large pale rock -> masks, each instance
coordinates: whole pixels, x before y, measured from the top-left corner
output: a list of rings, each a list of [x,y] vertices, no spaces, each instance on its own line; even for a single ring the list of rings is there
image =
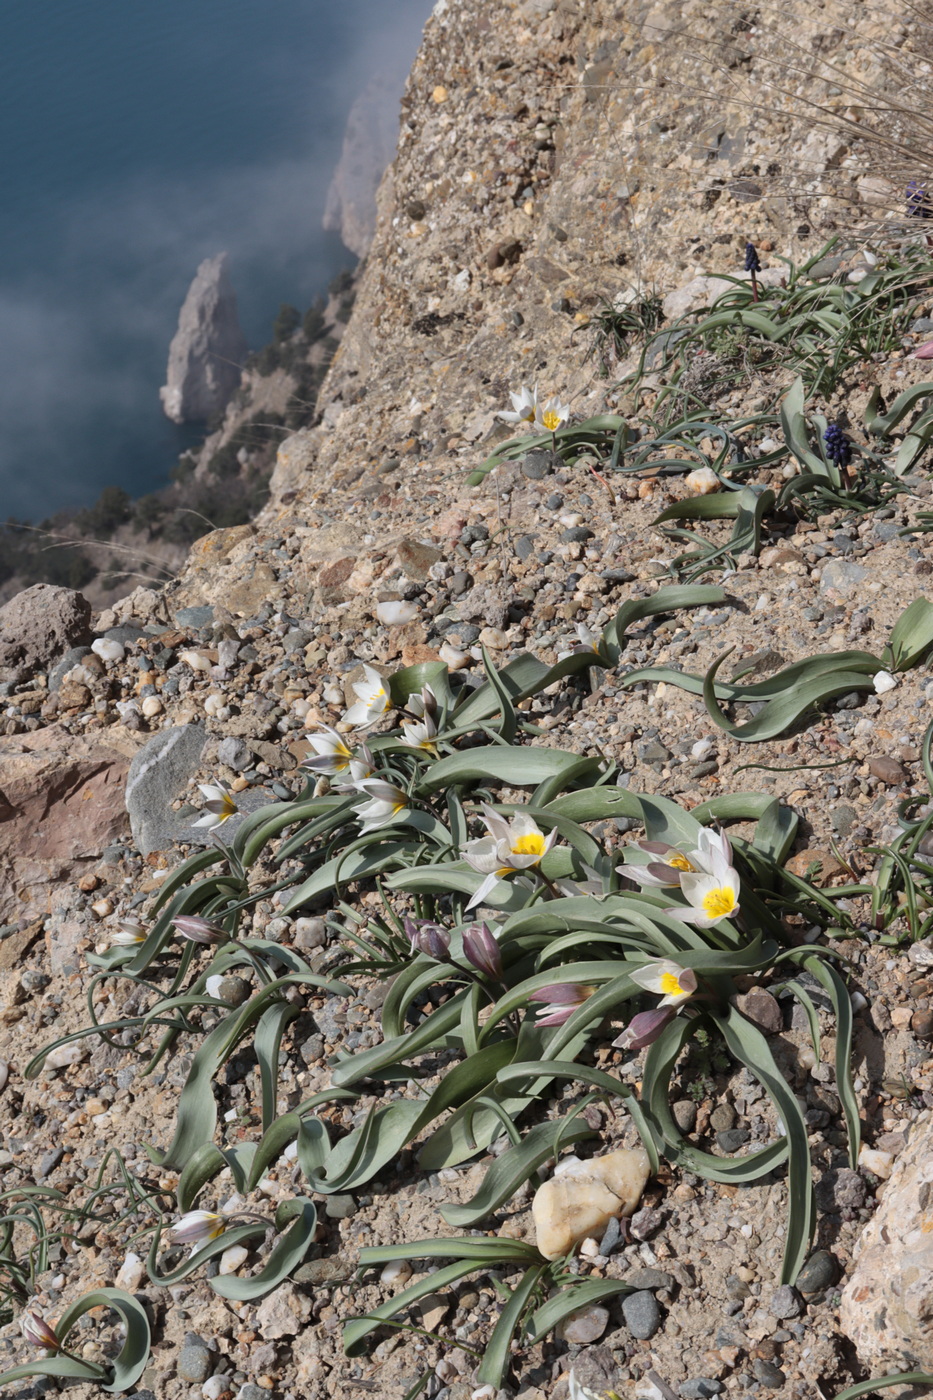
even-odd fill
[[[0,740],[0,924],[48,913],[51,886],[75,880],[112,843],[126,838],[130,829],[122,798],[129,765],[140,743],[135,735],[117,725],[101,733],[77,736],[56,725]]]
[[[734,284],[727,277],[703,275],[694,278],[687,284],[668,293],[663,300],[663,311],[668,320],[675,320],[688,312],[712,305],[716,298],[734,289]],[[783,267],[764,267],[757,275],[757,283],[762,286],[779,286],[782,278],[786,278],[787,270]],[[738,268],[729,275],[739,281],[749,282],[752,275]]]
[[[590,1237],[600,1238],[611,1218],[631,1215],[639,1202],[650,1172],[647,1155],[641,1150],[620,1149],[584,1162],[572,1156],[561,1163],[553,1178],[545,1182],[536,1192],[532,1205],[537,1247],[546,1258],[553,1260],[565,1255],[584,1239]]]
[[[198,723],[166,728],[150,740],[135,756],[126,781],[125,801],[136,846],[143,856],[165,849],[176,839],[188,838],[190,822],[178,819],[171,805],[188,787],[198,769],[207,733]]]
[[[0,680],[23,680],[38,670],[45,669],[72,647],[90,639],[91,606],[83,595],[72,590],[47,584],[37,584],[17,594],[0,609]]]
[[[913,1125],[906,1149],[897,1160],[877,1212],[865,1227],[855,1249],[856,1266],[844,1290],[840,1315],[841,1330],[852,1340],[865,1367],[871,1371],[933,1371],[933,1115],[927,1114]]]
[[[240,382],[242,364],[247,352],[247,345],[238,318],[236,298],[227,269],[227,253],[223,253],[201,262],[181,309],[177,331],[170,345],[166,384],[159,390],[165,415],[177,423],[209,420],[222,412]]]
[[[376,221],[376,194],[381,179],[395,152],[399,120],[399,102],[404,74],[390,68],[388,72],[381,72],[371,79],[350,109],[345,130],[341,155],[328,191],[323,222],[324,228],[339,233],[344,244],[360,258],[368,252],[374,234]]]

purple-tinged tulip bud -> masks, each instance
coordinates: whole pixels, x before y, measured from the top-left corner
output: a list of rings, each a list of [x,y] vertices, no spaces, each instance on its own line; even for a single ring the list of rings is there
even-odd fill
[[[61,1342],[57,1334],[50,1324],[44,1320],[40,1314],[32,1309],[23,1313],[19,1320],[20,1329],[24,1338],[30,1345],[51,1351],[58,1351],[61,1347]]]
[[[503,967],[500,948],[494,935],[485,922],[469,925],[463,932],[462,938],[464,955],[474,967],[488,977],[495,980],[502,979]]]
[[[628,1025],[612,1043],[613,1047],[633,1051],[638,1051],[650,1045],[656,1041],[665,1027],[677,1013],[672,1007],[655,1008],[636,1014]]]
[[[413,953],[421,952],[432,958],[441,961],[445,959],[449,950],[450,934],[440,925],[428,920],[413,919],[406,916],[404,923],[404,928]]]
[[[529,1001],[537,1001],[545,1003],[539,1012],[535,1022],[536,1026],[558,1026],[564,1024],[571,1017],[575,1010],[594,994],[596,987],[577,983],[553,984],[529,995]]]
[[[222,926],[197,915],[182,915],[172,919],[172,924],[180,936],[195,943],[205,945],[213,945],[230,940],[231,935]]]

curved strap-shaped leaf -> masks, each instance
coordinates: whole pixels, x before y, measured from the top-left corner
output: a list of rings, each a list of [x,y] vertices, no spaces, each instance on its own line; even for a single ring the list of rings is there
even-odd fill
[[[343,1343],[346,1354],[351,1357],[359,1354],[362,1341],[382,1324],[432,1292],[443,1289],[455,1283],[477,1269],[477,1262],[473,1259],[457,1261],[430,1273],[394,1297],[370,1312],[345,1324],[343,1330]]]
[[[633,1089],[614,1076],[596,1068],[558,1060],[510,1064],[499,1071],[497,1077],[500,1083],[512,1082],[537,1075],[576,1080],[624,1099],[647,1152],[652,1174],[658,1173],[660,1162],[656,1139]]]
[[[729,653],[725,653],[711,666],[704,683],[703,698],[709,716],[718,727],[729,733],[732,738],[745,742],[774,738],[786,730],[811,708],[837,696],[856,690],[872,690],[872,677],[860,671],[836,671],[830,674],[821,674],[800,683],[788,694],[772,700],[755,716],[743,724],[730,721],[719,708],[715,693],[715,675]]]
[[[933,1373],[917,1372],[890,1374],[880,1377],[861,1381],[836,1394],[835,1400],[858,1400],[861,1396],[870,1395],[875,1391],[896,1385],[921,1384],[933,1385]]]
[[[803,1264],[815,1227],[815,1203],[807,1128],[797,1099],[778,1068],[766,1039],[762,1032],[733,1007],[724,1015],[710,1013],[711,1018],[720,1030],[730,1051],[749,1069],[769,1095],[784,1126],[788,1152],[788,1189],[789,1205],[781,1283],[793,1284]]]
[[[121,1289],[113,1288],[102,1288],[85,1295],[66,1308],[59,1319],[57,1330],[63,1341],[81,1316],[98,1307],[108,1307],[120,1314],[125,1328],[125,1339],[120,1352],[112,1363],[113,1381],[101,1387],[105,1391],[116,1394],[128,1390],[141,1376],[148,1360],[150,1348],[150,1329],[145,1310],[136,1299]]]
[[[227,1249],[265,1235],[268,1226],[259,1220],[228,1228],[218,1237],[209,1241],[174,1268],[164,1273],[160,1272],[158,1265],[158,1256],[162,1234],[161,1221],[153,1234],[147,1259],[147,1273],[152,1283],[158,1286],[170,1286],[183,1280],[212,1259],[218,1257]]]
[[[702,1151],[686,1141],[674,1121],[669,1102],[669,1085],[675,1062],[685,1045],[705,1018],[692,1020],[679,1016],[666,1026],[657,1040],[649,1048],[646,1055],[643,1078],[644,1085],[643,1104],[649,1122],[665,1143],[668,1158],[686,1169],[711,1180],[729,1183],[742,1183],[758,1179],[783,1161],[788,1153],[787,1140],[782,1140],[756,1152],[734,1159],[721,1158]]]
[[[337,994],[349,994],[345,984],[310,974],[289,974],[263,987],[243,1006],[220,1022],[206,1037],[194,1055],[188,1077],[180,1095],[174,1136],[170,1147],[162,1154],[155,1149],[147,1149],[151,1158],[160,1165],[181,1170],[198,1147],[212,1139],[218,1116],[213,1091],[213,1078],[239,1042],[270,1006],[278,1002],[285,987],[292,985],[310,985]]]
[[[297,1197],[279,1204],[275,1216],[275,1225],[280,1234],[260,1271],[251,1277],[242,1278],[232,1275],[221,1275],[207,1280],[214,1293],[234,1301],[251,1301],[263,1297],[279,1285],[299,1266],[313,1241],[317,1224],[317,1213],[314,1204],[306,1198]]]
[[[456,1237],[423,1239],[395,1245],[364,1247],[359,1250],[359,1265],[361,1269],[401,1259],[446,1258],[453,1260],[473,1260],[477,1266],[504,1263],[538,1263],[542,1257],[536,1247],[524,1241],[488,1236],[479,1238],[460,1236]]]
[[[534,1312],[530,1322],[530,1335],[527,1340],[527,1345],[532,1346],[542,1340],[566,1317],[577,1310],[632,1291],[631,1286],[617,1280],[597,1279],[583,1279],[562,1289]]]
[[[484,1347],[483,1358],[477,1370],[475,1378],[478,1384],[495,1386],[497,1390],[503,1383],[511,1358],[511,1344],[528,1306],[546,1271],[548,1265],[541,1263],[528,1268],[510,1294]]]
[[[440,1213],[449,1224],[463,1228],[476,1226],[511,1196],[549,1156],[554,1156],[558,1145],[568,1146],[595,1134],[582,1118],[573,1116],[558,1123],[549,1122],[536,1125],[525,1136],[520,1145],[511,1147],[497,1157],[487,1171],[481,1187],[469,1202],[441,1207]]]
[[[890,408],[884,414],[876,412],[881,396],[880,388],[875,386],[870,395],[864,413],[864,420],[867,431],[874,436],[887,436],[913,407],[924,399],[933,396],[933,382],[924,382],[905,390],[897,396]]]

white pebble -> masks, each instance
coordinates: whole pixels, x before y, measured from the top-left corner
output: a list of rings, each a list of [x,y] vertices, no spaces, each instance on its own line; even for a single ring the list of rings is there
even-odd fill
[[[179,654],[179,660],[185,663],[191,669],[197,672],[202,672],[206,673],[212,671],[212,663],[210,659],[202,653],[192,650],[187,650]]]
[[[891,1153],[871,1148],[863,1143],[859,1149],[858,1166],[882,1180],[886,1180],[890,1177],[894,1163],[894,1158]]]
[[[873,676],[873,687],[877,695],[882,695],[894,689],[897,685],[897,681],[891,673],[885,670],[881,670]]]
[[[786,463],[781,469],[781,475],[786,479],[790,479],[799,472],[799,466],[795,459]]]
[[[219,974],[213,974],[206,979],[205,985],[205,989],[210,997],[217,999],[221,999],[220,988],[221,984],[224,979],[223,975]]]
[[[104,638],[97,638],[91,645],[91,650],[105,662],[119,662],[125,658],[125,648],[121,643],[115,640]]]
[[[764,593],[757,598],[755,605],[755,612],[761,612],[766,611],[771,605],[772,600],[770,594]]]
[[[226,1375],[216,1375],[210,1377],[202,1386],[201,1393],[205,1400],[218,1400],[221,1395],[228,1393],[229,1379]]]
[[[204,709],[207,714],[211,716],[219,716],[220,712],[225,708],[224,698],[220,693],[211,691],[204,699]]]
[[[9,1063],[5,1060],[0,1060],[0,1091],[5,1087],[9,1077]]]
[[[766,454],[775,451],[779,445],[774,439],[767,437],[762,439],[758,445],[761,453]]]
[[[142,700],[141,709],[144,716],[148,718],[154,717],[162,712],[163,706],[161,699],[157,696],[147,696]]]
[[[377,603],[374,611],[376,619],[384,626],[402,625],[414,620],[419,610],[417,604],[411,601],[397,600],[391,600]]]
[[[714,747],[714,742],[710,737],[705,737],[694,744],[691,749],[691,756],[696,760],[701,761],[705,760],[712,751]]]
[[[701,467],[687,474],[684,484],[689,492],[698,495],[704,495],[713,493],[719,490],[721,482],[715,471],[708,467]]]
[[[448,667],[452,671],[457,671],[471,664],[472,658],[469,653],[458,649],[445,641],[439,649],[439,657]]]
[[[403,1282],[411,1276],[412,1270],[411,1264],[406,1259],[399,1259],[388,1262],[380,1273],[380,1282],[384,1284],[391,1284]]]
[[[246,1207],[246,1201],[240,1194],[235,1193],[220,1206],[220,1213],[224,1215],[230,1215],[239,1213]]]
[[[599,1256],[599,1244],[594,1238],[588,1238],[583,1240],[579,1248],[580,1254],[591,1259],[595,1258]]]
[[[334,684],[330,684],[323,687],[322,694],[324,701],[329,705],[336,706],[343,705],[345,696],[342,688]]]
[[[235,1273],[248,1258],[248,1250],[241,1245],[230,1246],[220,1257],[218,1272],[222,1275]]]
[[[850,1003],[853,1013],[857,1012],[867,1007],[869,1003],[866,997],[859,991],[853,991],[850,995]]]
[[[310,701],[303,697],[299,697],[292,702],[291,707],[292,712],[301,719],[305,717],[312,707]]]
[[[133,1252],[128,1252],[115,1280],[115,1286],[129,1293],[135,1293],[142,1283],[144,1273],[144,1269],[141,1257]]]
[[[51,1069],[59,1069],[81,1061],[89,1056],[89,1047],[83,1041],[76,1041],[58,1047],[47,1056],[45,1062],[45,1067]]]
[[[566,528],[573,528],[583,523],[583,516],[575,512],[569,512],[559,515],[559,523]]]

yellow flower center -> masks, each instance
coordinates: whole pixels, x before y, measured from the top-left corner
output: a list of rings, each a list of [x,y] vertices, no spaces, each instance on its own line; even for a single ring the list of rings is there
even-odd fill
[[[660,975],[660,987],[663,994],[667,996],[677,996],[682,995],[683,989],[680,984],[679,978],[676,974],[665,972]]]
[[[542,413],[542,421],[545,428],[552,433],[556,432],[559,427],[562,420],[560,415],[552,410]]]
[[[686,872],[693,872],[695,868],[685,855],[679,852],[674,852],[667,856],[666,863],[675,869]]]
[[[545,854],[545,838],[541,832],[537,831],[519,837],[511,846],[512,853],[518,855],[533,855],[539,859]]]
[[[733,889],[726,887],[721,887],[711,891],[703,897],[702,903],[704,911],[710,918],[719,919],[726,917],[733,912],[736,906],[736,901]]]

